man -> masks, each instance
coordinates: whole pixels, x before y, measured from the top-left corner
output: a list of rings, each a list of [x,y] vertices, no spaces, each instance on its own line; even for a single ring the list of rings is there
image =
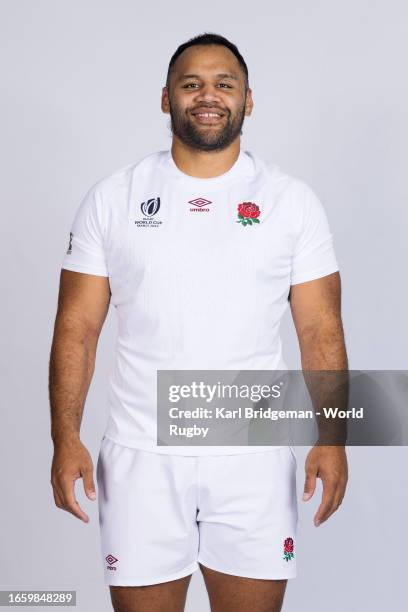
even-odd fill
[[[264,163],[255,154],[239,149],[243,122],[254,108],[247,67],[236,46],[223,37],[205,33],[180,46],[170,61],[166,85],[162,91],[162,111],[171,115],[172,150],[156,152],[98,181],[86,194],[76,214],[61,272],[59,300],[50,363],[51,430],[54,450],[51,478],[56,505],[88,523],[88,517],[75,499],[74,481],[82,477],[88,499],[96,499],[92,459],[79,438],[83,407],[93,372],[97,341],[111,301],[119,319],[116,359],[110,382],[110,416],[100,448],[97,467],[99,513],[104,571],[115,611],[183,611],[191,572],[201,569],[213,611],[278,612],[281,608],[287,580],[296,576],[297,544],[296,460],[291,446],[214,446],[158,445],[155,388],[158,370],[208,369],[221,370],[284,370],[278,324],[289,302],[299,340],[303,370],[346,370],[347,360],[340,312],[340,279],[327,219],[321,203],[308,184]],[[313,446],[306,460],[305,500],[312,497],[318,476],[323,480],[323,498],[315,517],[316,526],[327,519],[341,503],[347,482],[347,463],[344,446]]]

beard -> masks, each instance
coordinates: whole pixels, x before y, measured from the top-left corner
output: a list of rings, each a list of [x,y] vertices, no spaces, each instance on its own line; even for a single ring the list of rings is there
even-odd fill
[[[242,135],[242,127],[245,117],[245,105],[233,115],[228,110],[224,112],[227,119],[223,128],[221,124],[212,126],[200,126],[193,123],[194,120],[190,118],[189,111],[182,110],[169,103],[171,121],[170,126],[171,132],[176,136],[187,146],[193,149],[203,151],[218,151],[226,148],[240,135]],[[200,107],[205,107],[205,104],[201,104]],[[208,108],[214,108],[209,105]]]

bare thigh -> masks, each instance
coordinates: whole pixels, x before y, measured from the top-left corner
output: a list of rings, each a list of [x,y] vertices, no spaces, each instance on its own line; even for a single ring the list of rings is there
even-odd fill
[[[212,612],[280,612],[282,607],[283,600],[287,582],[287,579],[277,580],[269,580],[245,578],[227,574],[216,571],[204,566],[200,562],[200,569],[203,575],[209,598]]]
[[[113,608],[115,612],[183,612],[184,610],[189,583],[191,579],[191,575],[175,580],[159,584],[144,586],[110,586],[110,592]]]

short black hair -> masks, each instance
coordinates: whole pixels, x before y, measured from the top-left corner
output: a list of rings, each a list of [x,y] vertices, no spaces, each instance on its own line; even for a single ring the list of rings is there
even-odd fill
[[[221,45],[226,47],[234,54],[238,61],[245,76],[245,86],[247,90],[249,87],[249,80],[248,69],[245,61],[238,49],[236,45],[221,35],[209,32],[205,32],[205,33],[195,36],[179,46],[172,56],[169,63],[166,80],[166,87],[169,87],[170,75],[173,69],[175,63],[180,54],[186,49],[192,46],[201,45]]]

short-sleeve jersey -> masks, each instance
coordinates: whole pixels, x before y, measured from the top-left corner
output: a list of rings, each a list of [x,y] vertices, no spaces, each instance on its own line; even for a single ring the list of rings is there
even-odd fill
[[[191,455],[245,453],[271,448],[243,446],[157,446],[157,370],[285,370],[279,327],[286,309],[291,285],[310,281],[337,272],[338,267],[326,213],[318,197],[305,181],[285,173],[276,164],[267,164],[255,154],[242,150],[229,172],[213,178],[196,178],[182,172],[175,163],[170,150],[158,151],[99,180],[88,190],[76,211],[62,268],[77,272],[109,277],[111,300],[119,318],[115,360],[109,383],[109,416],[104,435],[123,445],[158,452]]]

